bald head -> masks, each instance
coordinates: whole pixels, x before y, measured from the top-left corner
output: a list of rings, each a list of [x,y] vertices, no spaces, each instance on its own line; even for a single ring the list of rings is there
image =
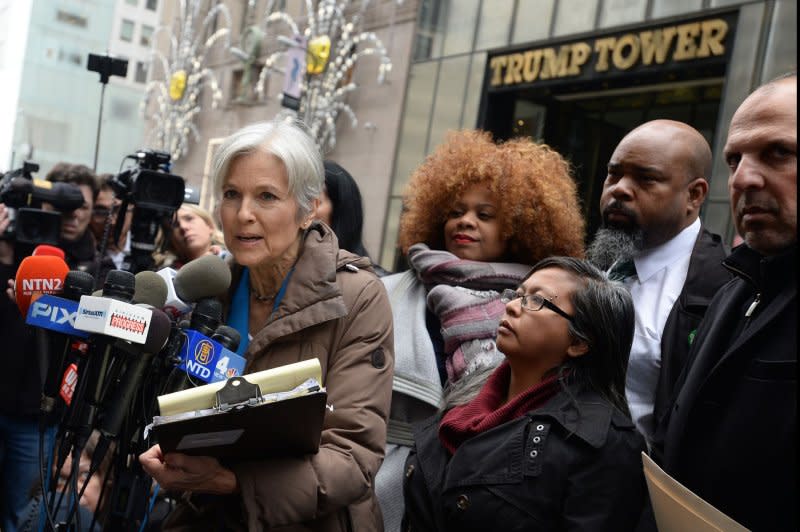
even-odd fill
[[[686,123],[664,119],[648,121],[634,129],[624,138],[623,142],[629,137],[642,135],[649,142],[656,143],[669,154],[675,164],[683,165],[686,172],[687,182],[699,178],[708,179],[711,173],[712,165],[712,152],[708,143],[701,133]]]
[[[630,233],[641,232],[644,247],[651,248],[667,242],[696,220],[708,189],[707,177],[711,169],[711,149],[703,136],[688,124],[670,120],[654,120],[635,128],[620,141],[610,159],[600,205],[606,227],[623,230]]]

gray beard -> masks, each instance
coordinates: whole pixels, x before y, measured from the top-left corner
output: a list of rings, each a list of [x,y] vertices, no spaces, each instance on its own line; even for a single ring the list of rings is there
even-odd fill
[[[643,248],[643,232],[640,228],[632,232],[627,232],[621,229],[603,227],[598,230],[587,250],[587,259],[601,270],[606,271],[617,261],[623,262],[634,258]]]

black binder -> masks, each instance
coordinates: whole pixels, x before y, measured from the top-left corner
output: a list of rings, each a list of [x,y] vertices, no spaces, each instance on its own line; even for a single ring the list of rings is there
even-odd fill
[[[151,434],[164,453],[175,452],[199,456],[212,456],[229,462],[287,456],[297,456],[316,453],[319,447],[321,432],[326,409],[327,394],[324,390],[312,389],[302,394],[272,402],[259,402],[261,395],[259,386],[248,383],[243,377],[235,377],[228,380],[226,386],[217,393],[217,404],[211,414],[153,425]]]

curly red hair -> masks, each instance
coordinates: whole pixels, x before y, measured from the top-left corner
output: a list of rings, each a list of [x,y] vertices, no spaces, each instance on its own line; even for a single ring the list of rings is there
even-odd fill
[[[495,145],[489,132],[467,130],[449,132],[445,140],[412,175],[406,189],[404,204],[405,210],[400,223],[399,244],[404,254],[412,244],[424,243],[433,249],[444,249],[444,224],[454,199],[460,197],[466,189],[476,184],[486,184],[496,198],[501,235],[509,244],[508,261],[532,265],[544,257],[559,255],[583,257],[585,224],[581,211],[575,183],[571,176],[569,163],[558,153],[547,145],[535,143],[529,139],[519,138]]]

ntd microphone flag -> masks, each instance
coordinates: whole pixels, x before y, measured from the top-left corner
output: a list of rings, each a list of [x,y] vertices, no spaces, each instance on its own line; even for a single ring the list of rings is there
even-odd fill
[[[233,377],[242,375],[245,365],[245,359],[205,336],[197,331],[186,330],[186,340],[183,344],[181,352],[181,365],[178,367],[192,377],[199,379],[206,383],[221,381]]]
[[[79,305],[78,302],[50,295],[45,293],[31,302],[26,319],[27,324],[72,336],[82,338],[88,338],[88,333],[75,328],[75,322]]]
[[[108,298],[85,295],[81,297],[74,328],[91,333],[99,334],[130,341],[141,345],[146,342],[152,316],[152,312],[150,309]]]

